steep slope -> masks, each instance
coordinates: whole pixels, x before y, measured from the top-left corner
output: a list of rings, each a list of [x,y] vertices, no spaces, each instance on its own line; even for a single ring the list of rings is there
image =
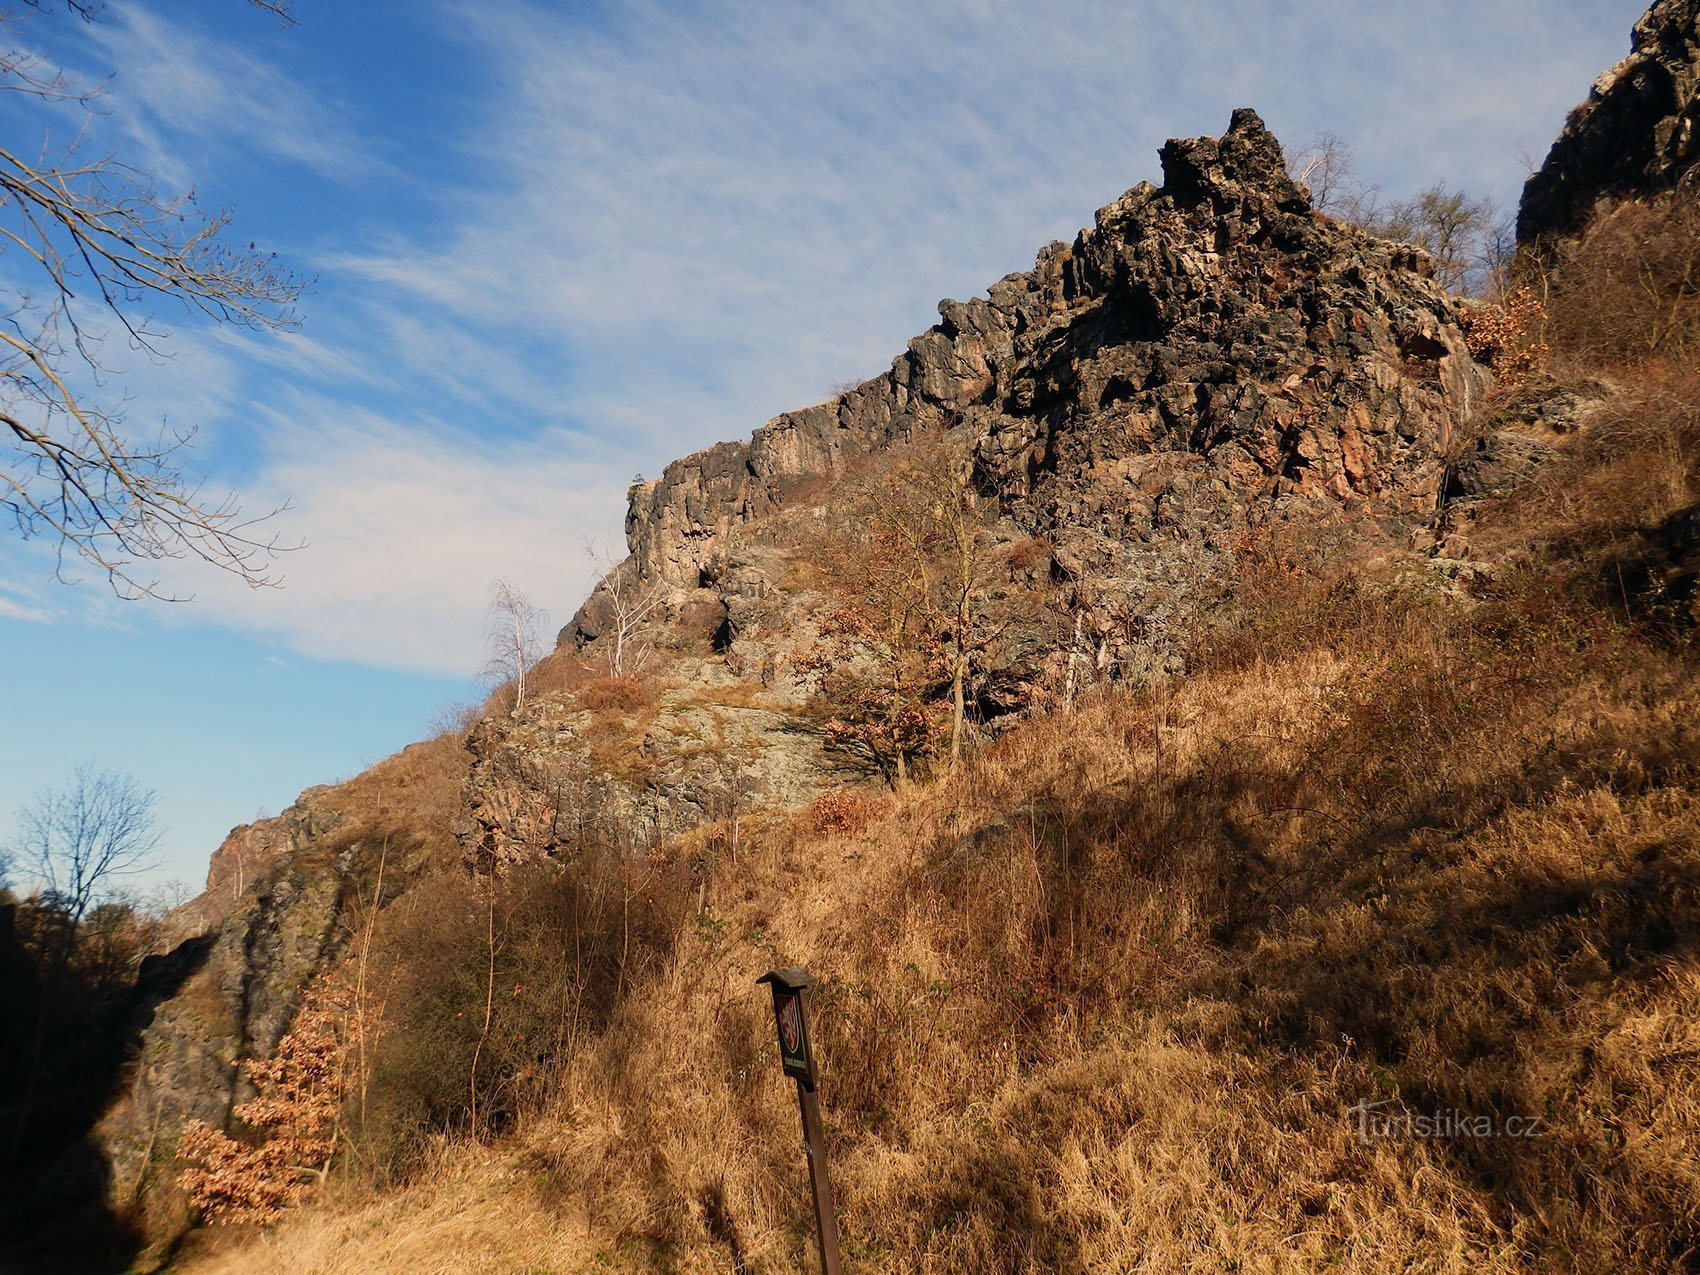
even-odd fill
[[[1071,245],[1049,245],[1031,271],[998,281],[983,299],[940,304],[941,323],[913,341],[887,372],[824,404],[776,418],[745,444],[724,444],[670,465],[660,479],[633,489],[627,527],[631,556],[586,601],[516,711],[492,713],[470,733],[460,810],[440,809],[429,832],[408,834],[411,873],[390,858],[386,888],[377,885],[378,861],[411,797],[392,778],[410,765],[406,754],[348,786],[312,792],[275,823],[233,833],[191,918],[216,936],[204,969],[154,1017],[129,1093],[103,1127],[125,1213],[168,1235],[182,1216],[161,1159],[187,1116],[222,1124],[244,1092],[237,1061],[275,1049],[314,972],[347,946],[361,899],[385,900],[443,862],[450,827],[467,862],[485,868],[574,855],[593,843],[649,854],[697,826],[730,821],[733,860],[739,819],[800,804],[854,776],[828,746],[805,665],[834,590],[809,569],[821,527],[857,481],[920,440],[940,440],[988,513],[983,531],[1005,576],[986,601],[998,636],[975,655],[970,691],[980,720],[1009,722],[1101,683],[1132,682],[1182,667],[1197,615],[1235,590],[1248,544],[1289,530],[1315,541],[1331,528],[1341,552],[1363,557],[1422,535],[1443,495],[1449,449],[1489,380],[1469,354],[1460,307],[1439,290],[1422,255],[1315,214],[1258,116],[1240,110],[1224,137],[1172,141],[1162,150],[1163,187],[1142,184],[1105,208]],[[623,675],[614,645],[650,656],[642,680]],[[646,612],[625,625],[634,589]]]
[[[227,843],[190,927],[215,936],[205,968],[158,1011],[106,1138],[128,1210],[164,1237],[184,1222],[169,1153],[184,1115],[223,1120],[245,1084],[231,1063],[275,1049],[313,976],[354,950],[377,991],[386,1048],[414,1050],[359,1074],[406,1091],[382,1117],[508,1140],[446,1153],[452,1187],[481,1201],[474,1225],[426,1184],[382,1206],[432,1239],[392,1258],[407,1269],[794,1269],[804,1253],[788,1111],[775,1093],[755,972],[797,960],[829,975],[819,1000],[853,1256],[870,1269],[1195,1269],[1204,1254],[1244,1269],[1684,1269],[1697,1249],[1693,1061],[1696,688],[1676,558],[1657,577],[1623,508],[1638,501],[1678,530],[1695,516],[1681,448],[1656,499],[1624,487],[1624,443],[1598,448],[1604,389],[1547,379],[1495,396],[1473,312],[1440,291],[1422,254],[1316,215],[1256,114],[1236,111],[1227,134],[1167,144],[1161,186],[1135,186],[1077,236],[968,302],[951,302],[882,376],[671,466],[631,492],[627,558],[585,601],[518,706],[497,696],[478,725],[327,791]],[[939,785],[888,797],[842,790],[869,770],[844,752],[819,673],[846,587],[827,552],[876,484],[931,448],[972,500],[986,571],[975,587],[986,630],[966,670],[970,726],[990,746]],[[1571,120],[1524,206],[1531,237],[1570,225],[1595,194],[1676,183],[1690,155],[1694,4],[1661,0],[1637,28],[1637,52]],[[227,1269],[383,1269],[359,1195]],[[1547,1121],[1541,1144],[1361,1137],[1340,1111],[1384,1098],[1397,1111]],[[1584,527],[1575,494],[1616,507]]]
[[[991,515],[985,532],[1005,561],[997,639],[977,655],[970,688],[981,719],[1014,719],[1096,682],[1134,681],[1182,666],[1190,616],[1233,589],[1249,534],[1291,525],[1310,536],[1334,526],[1352,554],[1400,544],[1431,517],[1442,495],[1449,447],[1489,382],[1469,354],[1459,307],[1438,289],[1421,254],[1316,215],[1256,113],[1237,111],[1224,137],[1173,141],[1162,150],[1163,186],[1140,185],[1101,211],[1072,244],[1047,246],[1031,271],[998,281],[983,299],[941,303],[941,319],[881,375],[827,403],[770,421],[748,444],[724,444],[675,463],[631,494],[628,559],[585,603],[517,712],[492,714],[469,735],[470,767],[460,813],[448,818],[468,862],[485,867],[574,854],[593,841],[645,852],[702,825],[800,804],[848,778],[810,709],[815,687],[799,672],[833,590],[807,573],[815,532],[853,479],[920,438],[941,438]],[[243,1091],[237,1061],[274,1050],[314,972],[349,942],[352,903],[372,893],[386,819],[356,815],[360,782],[310,794],[272,825],[238,832],[218,857],[198,917],[217,934],[205,967],[150,1025],[129,1094],[103,1127],[125,1210],[168,1233],[180,1217],[168,1177],[153,1166],[188,1116],[223,1125]],[[651,610],[617,639],[652,653],[644,681],[611,675],[621,587],[650,591]],[[390,861],[391,893],[410,879]]]

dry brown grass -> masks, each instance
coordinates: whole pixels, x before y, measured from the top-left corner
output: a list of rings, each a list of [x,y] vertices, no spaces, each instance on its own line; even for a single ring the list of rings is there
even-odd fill
[[[636,677],[627,676],[599,678],[583,684],[576,691],[578,704],[584,708],[596,711],[612,709],[623,712],[633,711],[646,701],[647,696],[644,687]]]
[[[566,1222],[538,1219],[530,1193],[517,1185],[506,1165],[475,1147],[441,1146],[425,1171],[432,1188],[377,1195],[332,1193],[310,1214],[267,1233],[255,1230],[204,1232],[189,1245],[171,1269],[201,1272],[293,1271],[318,1275],[369,1275],[386,1271],[411,1275],[508,1275],[580,1270],[595,1248]]]
[[[1014,731],[945,783],[872,805],[855,820],[790,819],[751,833],[737,862],[708,860],[699,904],[565,1061],[556,1099],[469,1172],[476,1188],[424,1182],[359,1222],[338,1209],[285,1222],[267,1250],[268,1270],[340,1270],[289,1256],[333,1241],[370,1270],[404,1269],[354,1235],[393,1216],[441,1217],[454,1189],[476,1189],[534,1270],[806,1271],[807,1213],[791,1097],[772,1060],[770,1011],[752,979],[774,965],[805,963],[823,978],[813,1005],[851,1269],[890,1271],[1688,1270],[1700,1232],[1700,1059],[1691,1005],[1700,985],[1700,803],[1694,795],[1700,703],[1692,667],[1555,575],[1529,571],[1462,602],[1394,588],[1287,581],[1295,602],[1217,629],[1193,679],[1142,695],[1107,697]],[[1358,1138],[1352,1105],[1384,1100],[1396,1111],[1542,1119],[1543,1138]],[[475,1212],[453,1244],[483,1233],[489,1218]]]
[[[1601,204],[1583,235],[1562,245],[1549,275],[1547,337],[1556,352],[1602,368],[1634,367],[1652,361],[1691,362],[1700,357],[1700,207],[1690,194],[1650,200]]]
[[[1545,318],[1533,338],[1544,353],[1545,372],[1522,391],[1490,400],[1481,416],[1486,424],[1516,429],[1522,396],[1574,392],[1594,403],[1576,430],[1548,441],[1559,455],[1508,499],[1480,511],[1469,537],[1478,555],[1569,561],[1580,575],[1591,575],[1598,598],[1678,645],[1690,643],[1700,626],[1700,592],[1688,530],[1700,511],[1700,209],[1690,200],[1665,199],[1602,206],[1585,234],[1530,276],[1530,287],[1544,297]]]

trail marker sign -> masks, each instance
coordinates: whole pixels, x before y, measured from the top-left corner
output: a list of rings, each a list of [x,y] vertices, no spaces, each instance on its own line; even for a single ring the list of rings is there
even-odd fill
[[[770,981],[778,1032],[782,1068],[786,1074],[798,1080],[811,1092],[815,1087],[815,1075],[802,996],[802,990],[814,981],[801,968],[770,972],[762,981]],[[800,977],[801,981],[787,981],[787,977]]]
[[[816,982],[806,969],[790,966],[764,975],[758,982],[768,984],[772,993],[782,1066],[785,1074],[796,1080],[815,1213],[822,1268],[825,1275],[840,1275],[839,1235],[835,1216],[817,1090],[817,1078],[810,1046],[803,992]]]

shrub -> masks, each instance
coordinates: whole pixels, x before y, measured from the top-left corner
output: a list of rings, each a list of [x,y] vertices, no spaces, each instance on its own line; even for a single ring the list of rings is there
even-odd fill
[[[1700,358],[1700,205],[1691,196],[1601,204],[1583,235],[1562,245],[1551,271],[1546,336],[1554,349],[1591,368],[1637,365],[1656,360],[1691,363]]]
[[[269,1222],[284,1208],[297,1203],[322,1179],[339,1146],[349,1006],[348,988],[335,981],[320,981],[308,995],[291,1028],[271,1058],[245,1060],[243,1072],[259,1091],[256,1097],[236,1107],[234,1114],[244,1129],[235,1139],[196,1120],[186,1127],[178,1150],[184,1165],[176,1179],[206,1218],[213,1222]]]
[[[1470,352],[1479,361],[1492,368],[1499,377],[1501,388],[1513,388],[1544,367],[1549,353],[1549,344],[1540,336],[1547,319],[1547,308],[1531,288],[1525,285],[1514,290],[1500,302],[1484,305],[1466,314],[1463,323]]]
[[[629,675],[602,677],[585,683],[576,691],[580,707],[595,711],[614,710],[622,712],[630,712],[641,706],[647,698],[645,690],[638,678]]]
[[[846,789],[835,789],[824,794],[813,803],[808,812],[808,824],[813,831],[819,834],[853,835],[865,827],[878,809],[878,803],[864,794]]]
[[[666,858],[637,855],[613,846],[589,847],[559,862],[525,865],[492,878],[448,871],[426,882],[379,916],[368,977],[384,1016],[377,1028],[369,1084],[352,1104],[348,1119],[362,1158],[382,1178],[415,1165],[433,1133],[456,1132],[482,1136],[501,1131],[553,1094],[565,1067],[583,1040],[609,1022],[627,988],[671,948],[693,898],[686,870]]]

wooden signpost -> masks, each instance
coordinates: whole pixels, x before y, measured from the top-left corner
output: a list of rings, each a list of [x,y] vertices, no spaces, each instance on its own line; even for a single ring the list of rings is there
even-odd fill
[[[783,1070],[796,1080],[817,1228],[823,1275],[841,1275],[840,1248],[817,1092],[817,1080],[809,1039],[802,992],[816,981],[804,968],[792,967],[771,971],[757,981],[771,987]]]

